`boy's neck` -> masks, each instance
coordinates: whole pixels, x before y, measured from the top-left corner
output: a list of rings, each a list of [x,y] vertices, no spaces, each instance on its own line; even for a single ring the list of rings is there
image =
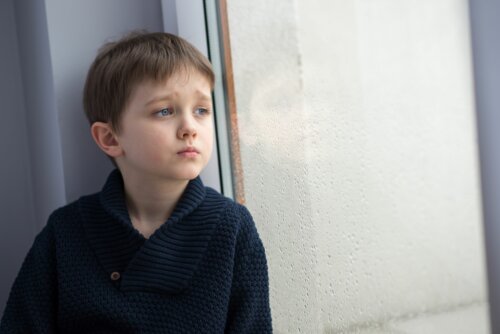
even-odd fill
[[[127,208],[132,222],[136,228],[143,229],[151,232],[165,222],[171,215],[178,201],[182,195],[189,181],[187,180],[161,180],[137,176],[136,174],[122,171]]]

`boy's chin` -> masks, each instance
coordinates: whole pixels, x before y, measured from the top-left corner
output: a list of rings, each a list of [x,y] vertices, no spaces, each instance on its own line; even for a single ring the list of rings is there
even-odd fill
[[[163,170],[160,168],[146,168],[141,170],[139,169],[131,170],[131,174],[135,174],[137,176],[134,178],[145,179],[156,179],[160,181],[187,181],[192,180],[199,176],[202,169],[198,168],[186,168],[179,170]]]
[[[192,180],[199,176],[200,175],[200,171],[184,171],[184,172],[173,175],[166,176],[167,178],[182,181],[187,181]]]

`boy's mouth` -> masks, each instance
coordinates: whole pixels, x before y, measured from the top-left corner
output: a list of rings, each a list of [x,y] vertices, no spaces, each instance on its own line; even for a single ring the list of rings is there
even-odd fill
[[[199,153],[197,149],[193,147],[188,147],[178,152],[177,154],[186,157],[194,157],[198,155]]]
[[[178,152],[180,155],[180,153],[191,152],[199,153],[197,149],[193,147],[188,147]]]

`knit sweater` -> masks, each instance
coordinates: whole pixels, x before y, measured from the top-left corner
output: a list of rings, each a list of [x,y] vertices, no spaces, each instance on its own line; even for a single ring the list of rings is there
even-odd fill
[[[123,180],[119,170],[114,170],[109,176],[102,190],[95,194],[84,196],[52,213],[46,225],[36,237],[13,284],[0,325],[0,333],[237,333],[272,333],[266,254],[252,217],[245,207],[204,186],[199,177],[190,181],[169,219],[147,239],[133,227],[125,203]]]

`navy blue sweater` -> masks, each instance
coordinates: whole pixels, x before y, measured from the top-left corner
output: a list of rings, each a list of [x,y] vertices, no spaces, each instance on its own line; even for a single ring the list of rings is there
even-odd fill
[[[37,236],[25,259],[12,287],[0,325],[0,333],[239,333],[273,333],[269,297],[267,262],[264,247],[248,209],[204,186],[199,178],[190,181],[170,218],[147,239],[132,226],[125,203],[122,177],[118,170],[113,170],[101,192],[83,197],[53,212],[47,224]]]

